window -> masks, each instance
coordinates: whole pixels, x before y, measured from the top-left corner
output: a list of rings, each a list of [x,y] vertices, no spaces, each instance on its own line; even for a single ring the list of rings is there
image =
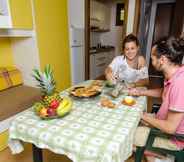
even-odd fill
[[[124,17],[124,3],[117,3],[116,10],[116,26],[120,26],[123,25]]]

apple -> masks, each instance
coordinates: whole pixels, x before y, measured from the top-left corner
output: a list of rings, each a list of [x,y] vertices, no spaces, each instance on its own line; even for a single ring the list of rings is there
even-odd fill
[[[53,100],[50,104],[50,106],[49,107],[53,109],[56,109],[59,105],[59,101],[55,100]]]
[[[55,116],[56,114],[56,109],[50,108],[48,108],[47,111],[48,116]]]

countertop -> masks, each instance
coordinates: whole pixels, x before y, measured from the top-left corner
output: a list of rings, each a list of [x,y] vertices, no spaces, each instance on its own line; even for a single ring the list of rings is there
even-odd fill
[[[112,46],[108,46],[110,47],[100,48],[93,48],[95,49],[91,48],[89,53],[92,54],[100,53],[103,52],[107,52],[115,50],[116,49]]]

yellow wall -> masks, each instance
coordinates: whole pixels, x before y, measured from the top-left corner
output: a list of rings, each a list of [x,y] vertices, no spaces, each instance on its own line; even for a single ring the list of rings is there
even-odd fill
[[[21,29],[19,28],[26,29],[32,29],[33,25],[32,18],[32,14],[31,1],[25,0],[9,0],[11,13],[12,20],[13,26],[13,28],[16,28]]]
[[[0,38],[0,66],[10,66],[14,65],[13,57],[12,53],[11,44],[11,40],[8,38]]]
[[[69,46],[68,33],[67,10],[67,0],[55,0],[54,2],[49,0],[42,1],[34,0],[35,15],[36,23],[36,27],[38,46],[40,56],[41,69],[43,70],[46,64],[51,64],[54,71],[55,78],[57,83],[58,90],[62,90],[70,86],[70,75]],[[11,47],[11,40],[8,38],[0,38],[0,66],[6,65],[13,65],[13,57]],[[0,134],[0,138],[3,142],[1,148],[3,148],[6,143],[7,134]]]
[[[0,67],[3,66],[10,66],[14,65],[13,57],[12,53],[11,44],[11,40],[8,38],[0,38]],[[5,132],[1,133],[0,136],[0,151],[7,147],[8,133],[6,130]]]
[[[62,90],[70,86],[70,82],[69,49],[68,31],[67,12],[67,0],[57,0],[53,1],[47,0],[42,1],[34,0],[36,27],[37,36],[39,52],[40,54],[40,61],[42,71],[43,69],[46,64],[50,64],[54,71],[54,76],[56,80],[58,90]]]

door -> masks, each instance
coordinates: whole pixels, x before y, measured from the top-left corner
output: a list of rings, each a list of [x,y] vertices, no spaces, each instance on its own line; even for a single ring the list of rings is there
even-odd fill
[[[157,4],[156,13],[154,26],[154,30],[152,42],[152,47],[153,45],[153,43],[157,41],[161,38],[170,36],[171,34],[171,26],[173,21],[173,17],[174,13],[175,3],[163,3],[159,4],[159,3]],[[162,73],[155,70],[152,65],[150,59],[149,64],[149,73],[150,77],[161,77],[161,79],[163,75]]]

